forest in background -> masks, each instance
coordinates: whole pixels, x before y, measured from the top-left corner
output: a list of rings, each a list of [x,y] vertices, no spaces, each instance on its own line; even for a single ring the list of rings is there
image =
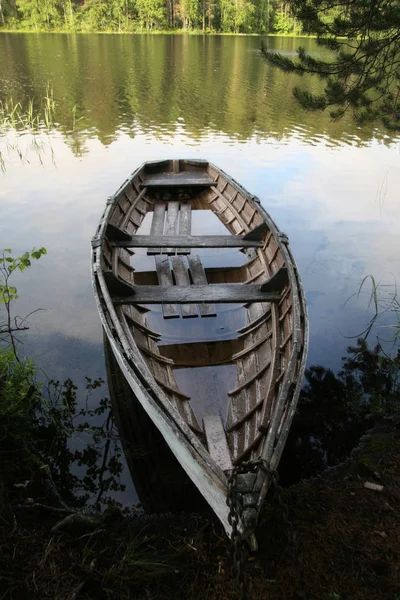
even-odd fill
[[[90,32],[100,31],[121,32],[188,31],[199,31],[214,33],[300,34],[302,30],[301,23],[292,16],[289,2],[282,0],[0,0],[0,28],[43,31]]]

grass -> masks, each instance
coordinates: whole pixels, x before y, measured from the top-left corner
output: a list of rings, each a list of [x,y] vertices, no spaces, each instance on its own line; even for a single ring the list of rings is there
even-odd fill
[[[29,162],[32,152],[43,166],[44,157],[48,151],[54,164],[54,154],[51,144],[49,135],[57,125],[55,118],[57,104],[54,97],[52,88],[48,85],[44,96],[38,107],[31,98],[26,107],[12,98],[0,101],[0,137],[4,137],[8,157],[15,155],[23,162]],[[4,173],[6,169],[6,155],[0,151],[0,168]],[[77,114],[73,114],[73,123],[75,128]]]
[[[383,330],[389,335],[384,337],[377,335],[379,341],[390,342],[394,348],[399,347],[400,337],[400,300],[397,289],[397,282],[393,275],[394,280],[393,284],[383,284],[377,281],[373,275],[368,275],[363,278],[359,287],[358,291],[349,298],[346,303],[352,298],[361,296],[368,284],[370,285],[369,296],[368,309],[373,308],[374,313],[363,332],[356,337],[363,337],[366,341],[374,327],[378,327]],[[390,317],[390,324],[384,324],[380,323],[384,317]]]

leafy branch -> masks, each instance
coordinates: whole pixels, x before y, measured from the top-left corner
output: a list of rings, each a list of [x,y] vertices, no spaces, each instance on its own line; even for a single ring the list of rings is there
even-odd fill
[[[362,0],[322,0],[292,0],[291,5],[297,19],[301,21],[305,33],[317,33],[317,43],[330,50],[329,58],[317,58],[299,47],[297,60],[293,60],[281,54],[270,51],[265,47],[260,48],[268,62],[286,72],[294,72],[300,75],[313,74],[326,83],[322,94],[314,94],[296,86],[292,92],[303,108],[310,110],[323,110],[328,108],[333,119],[341,118],[347,111],[351,111],[357,123],[362,124],[380,119],[388,129],[400,131],[400,4],[393,0],[377,0],[373,2],[366,2]]]
[[[31,266],[32,260],[38,260],[47,253],[46,248],[42,247],[37,250],[34,248],[18,257],[12,257],[10,249],[4,249],[0,258],[0,304],[4,304],[6,315],[6,321],[0,324],[0,340],[3,341],[2,336],[7,336],[11,344],[15,358],[19,361],[16,348],[16,339],[14,333],[20,331],[28,329],[25,324],[27,317],[37,311],[33,311],[22,320],[19,316],[12,318],[11,303],[18,299],[18,292],[15,286],[10,284],[10,280],[13,274],[17,271],[22,272]]]

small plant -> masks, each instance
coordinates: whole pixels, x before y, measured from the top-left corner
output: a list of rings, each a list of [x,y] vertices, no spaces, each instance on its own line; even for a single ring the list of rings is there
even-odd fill
[[[120,445],[114,424],[110,401],[106,398],[96,400],[95,408],[89,408],[89,398],[104,384],[103,380],[86,378],[86,385],[84,402],[78,401],[78,387],[69,379],[64,382],[50,380],[46,386],[37,383],[35,367],[31,361],[19,359],[14,332],[28,329],[24,324],[27,319],[12,318],[12,303],[19,298],[17,288],[11,284],[11,278],[16,271],[22,272],[31,266],[32,260],[39,260],[47,251],[42,246],[14,258],[10,249],[3,250],[0,259],[0,302],[5,305],[6,319],[0,326],[1,341],[8,341],[11,348],[0,352],[0,445],[16,448],[42,468],[44,474],[57,482],[58,492],[75,504],[93,506],[98,509],[104,504],[114,502],[108,492],[123,490],[124,486],[119,483],[119,477],[122,470]],[[74,450],[69,446],[74,438]]]
[[[17,257],[12,257],[10,248],[2,251],[0,258],[0,304],[5,304],[6,320],[2,323],[0,320],[0,341],[4,341],[6,337],[11,344],[16,360],[19,360],[16,349],[16,339],[14,335],[16,331],[26,330],[27,328],[24,324],[28,315],[22,319],[18,317],[12,318],[11,311],[11,303],[18,299],[17,288],[9,283],[13,274],[17,271],[22,272],[31,266],[32,259],[37,260],[47,253],[46,248],[42,247],[37,250],[35,248]]]

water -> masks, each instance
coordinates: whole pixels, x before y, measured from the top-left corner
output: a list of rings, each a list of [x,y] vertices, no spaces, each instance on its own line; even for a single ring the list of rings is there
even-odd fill
[[[357,127],[349,115],[334,124],[326,113],[304,113],[292,98],[291,90],[295,83],[317,91],[318,82],[285,74],[265,64],[260,54],[258,37],[16,34],[0,34],[0,100],[11,96],[25,106],[32,97],[38,106],[50,86],[57,104],[57,128],[40,137],[41,148],[30,146],[30,136],[16,138],[14,131],[0,138],[0,147],[7,169],[0,176],[0,247],[11,247],[15,255],[33,247],[45,246],[49,254],[15,280],[21,296],[16,309],[21,316],[39,307],[45,309],[29,318],[30,330],[24,337],[24,349],[51,377],[82,379],[83,375],[104,376],[102,332],[91,289],[89,261],[90,243],[106,200],[141,162],[166,157],[206,158],[220,166],[258,197],[289,240],[306,289],[311,329],[309,363],[338,368],[349,339],[363,330],[368,316],[366,295],[345,304],[367,274],[373,274],[377,280],[392,282],[399,270],[400,211],[397,192],[400,188],[400,159],[398,142],[378,126]],[[292,54],[300,43],[295,39],[271,38],[268,46]],[[313,40],[300,41],[309,50],[321,53]],[[12,145],[17,144],[25,157],[22,162]]]

